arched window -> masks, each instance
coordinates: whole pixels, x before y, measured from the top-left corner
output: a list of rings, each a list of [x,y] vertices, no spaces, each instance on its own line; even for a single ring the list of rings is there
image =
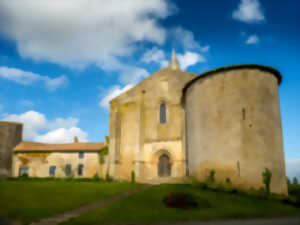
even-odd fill
[[[162,103],[160,106],[160,122],[161,124],[166,123],[166,107],[165,103]]]

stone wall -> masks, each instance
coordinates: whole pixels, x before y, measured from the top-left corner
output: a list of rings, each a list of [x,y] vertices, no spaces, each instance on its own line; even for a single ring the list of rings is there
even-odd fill
[[[200,180],[204,180],[209,174],[210,170],[216,170],[215,176],[218,182],[225,182],[225,178],[230,178],[233,184],[241,188],[257,188],[264,187],[262,173],[266,167],[272,171],[271,192],[287,194],[285,166],[279,101],[278,90],[278,77],[274,76],[271,72],[257,68],[224,70],[196,80],[187,87],[184,100],[186,119],[186,143],[188,159],[189,175],[195,177]]]
[[[99,161],[99,152],[84,152],[84,157],[82,158],[79,157],[79,152],[14,152],[14,163],[13,176],[19,176],[19,169],[22,167],[29,167],[29,177],[50,177],[49,170],[50,166],[56,166],[56,172],[55,177],[66,177],[65,170],[66,164],[71,164],[72,172],[70,176],[75,178],[80,177],[84,177],[91,178],[97,173],[99,176],[104,178],[106,173],[106,164],[101,165]],[[84,172],[82,176],[78,176],[78,168],[79,164],[84,165]],[[107,159],[105,156],[105,162]]]
[[[116,98],[112,100],[110,112],[110,173],[115,179],[124,180],[130,180],[132,170],[136,175],[136,180],[145,182],[150,180],[159,179],[157,172],[158,168],[157,161],[154,159],[158,157],[156,154],[164,150],[170,154],[170,158],[174,159],[172,162],[172,177],[183,177],[185,174],[185,149],[183,144],[184,134],[184,113],[181,104],[182,90],[186,83],[196,77],[194,74],[183,72],[179,70],[161,69],[131,89]],[[166,106],[166,123],[160,123],[160,106],[163,102]]]
[[[14,147],[22,141],[22,131],[23,127],[21,123],[5,122],[1,121],[0,124],[0,177],[4,177],[11,176],[12,158],[12,152]]]

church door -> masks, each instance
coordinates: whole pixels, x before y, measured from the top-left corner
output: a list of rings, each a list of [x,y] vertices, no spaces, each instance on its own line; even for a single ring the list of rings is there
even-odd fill
[[[158,164],[158,176],[161,177],[169,177],[171,174],[171,166],[169,156],[168,156],[165,154],[164,154],[160,156]]]

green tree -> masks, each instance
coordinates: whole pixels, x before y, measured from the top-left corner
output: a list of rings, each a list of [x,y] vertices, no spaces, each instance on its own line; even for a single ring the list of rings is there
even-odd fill
[[[267,193],[270,193],[270,186],[272,175],[271,171],[267,168],[264,169],[266,170],[262,173],[263,179],[263,183],[265,184]]]
[[[293,185],[298,185],[298,181],[296,177],[294,177],[293,180]]]

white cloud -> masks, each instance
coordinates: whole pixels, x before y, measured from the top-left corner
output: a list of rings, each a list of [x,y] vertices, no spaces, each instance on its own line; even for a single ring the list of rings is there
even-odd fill
[[[120,69],[123,66],[118,57],[129,56],[136,50],[135,43],[142,41],[146,41],[158,44],[163,44],[166,36],[166,30],[158,24],[158,20],[169,16],[173,11],[168,0],[149,0],[145,1],[137,0],[66,0],[45,0],[41,1],[31,0],[0,0],[0,30],[12,39],[16,41],[18,50],[21,56],[32,59],[48,61],[76,68],[83,68],[93,63],[106,70]]]
[[[111,87],[104,95],[99,103],[100,106],[107,110],[109,109],[109,104],[110,100],[111,100],[116,97],[133,87],[133,85],[132,84],[128,84],[122,88],[121,86],[117,85]]]
[[[46,119],[45,115],[35,111],[29,111],[19,115],[15,114],[8,115],[4,118],[2,118],[2,120],[7,121],[20,122],[24,124],[23,131],[23,138],[26,139],[32,139],[38,136],[40,131],[46,128],[48,123]]]
[[[23,123],[23,140],[32,140],[40,142],[51,143],[62,143],[73,142],[74,136],[78,136],[80,141],[87,141],[88,134],[80,129],[81,128],[76,127],[79,122],[77,118],[70,117],[68,118],[57,118],[51,121],[47,120],[46,116],[40,112],[32,111],[28,111],[22,114],[15,114],[7,115],[1,120],[6,121],[10,121],[19,122]]]
[[[238,9],[235,10],[232,15],[234,19],[239,20],[243,22],[249,23],[253,23],[260,22],[265,20],[265,17],[261,8],[260,2],[257,0],[241,0],[240,5],[239,3]]]
[[[255,44],[259,43],[260,40],[258,36],[256,35],[251,35],[251,37],[250,35],[246,41],[246,44]]]
[[[291,180],[293,177],[297,177],[299,181],[300,179],[300,158],[296,158],[292,159],[287,159],[286,162],[286,171],[287,175]]]
[[[167,62],[165,54],[163,50],[156,48],[158,47],[153,47],[153,48],[145,52],[143,56],[142,57],[142,61],[146,63],[154,62],[158,64],[160,64],[161,67],[167,67],[168,65],[168,60]]]
[[[64,128],[60,128],[49,132],[43,135],[41,135],[35,138],[35,141],[45,143],[72,143],[74,140],[74,136],[77,136],[80,142],[87,142],[87,133],[83,131],[79,128],[75,127],[72,127],[68,129]]]
[[[135,84],[137,83],[148,76],[149,74],[145,69],[134,67],[129,67],[131,68],[124,69],[119,78],[120,81],[124,84]]]
[[[208,45],[202,46],[195,40],[194,35],[191,31],[183,29],[182,27],[177,27],[171,31],[171,36],[174,37],[177,42],[180,43],[185,50],[191,50],[195,51],[206,52],[210,50],[210,46]]]
[[[45,85],[47,89],[52,91],[55,90],[60,87],[65,86],[67,85],[69,81],[67,77],[63,75],[59,77],[55,78],[51,78],[48,76],[44,76],[34,73],[14,68],[2,67],[0,67],[0,78],[2,78],[10,80],[23,85],[30,85],[34,83],[41,82]]]
[[[145,52],[142,58],[142,61],[146,63],[154,62],[158,62],[158,63],[164,60],[165,60],[165,56],[164,52],[160,49],[156,48],[158,47],[153,47],[153,48]]]
[[[180,65],[181,70],[185,70],[189,67],[201,62],[206,62],[206,61],[205,57],[201,54],[200,53],[187,51],[183,54],[176,54],[178,60]],[[155,47],[150,50],[147,51],[142,58],[142,61],[147,63],[152,62],[158,63],[160,66],[165,68],[168,67],[168,60],[166,60],[166,56],[162,50]]]
[[[184,54],[177,54],[177,56],[181,69],[184,70],[190,66],[192,66],[198,63],[202,62],[206,62],[206,59],[201,54],[193,52],[187,52]]]

